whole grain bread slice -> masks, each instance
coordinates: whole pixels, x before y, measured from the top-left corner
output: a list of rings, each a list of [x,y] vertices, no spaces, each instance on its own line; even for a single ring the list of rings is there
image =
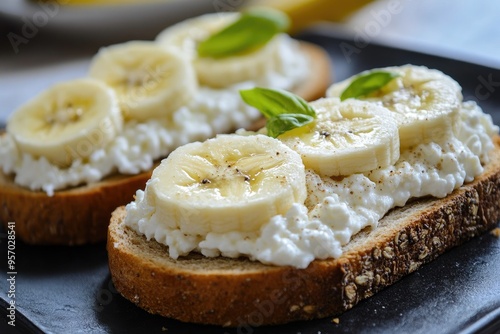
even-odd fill
[[[187,322],[232,326],[278,324],[287,322],[332,316],[351,308],[361,300],[392,284],[449,249],[459,245],[469,239],[495,227],[500,218],[500,137],[495,139],[496,148],[483,174],[474,181],[462,187],[443,199],[425,198],[413,201],[402,208],[397,208],[388,213],[374,230],[366,229],[357,234],[344,248],[341,258],[314,261],[305,269],[265,265],[245,259],[209,258],[194,254],[174,260],[170,258],[166,247],[154,241],[149,241],[123,224],[126,212],[123,206],[113,212],[108,232],[109,267],[115,287],[126,298],[149,312]]]
[[[99,182],[58,191],[51,197],[40,191],[32,191],[15,184],[13,175],[4,175],[0,170],[0,220],[5,227],[9,221],[16,221],[16,237],[29,244],[52,244],[73,245],[105,241],[110,216],[114,209],[131,201],[137,189],[144,188],[146,181],[150,178],[152,170],[135,175],[126,175],[116,174],[108,177]],[[301,48],[309,57],[311,66],[309,77],[294,89],[295,93],[310,101],[322,97],[331,81],[331,68],[329,56],[318,46],[305,42],[300,42]],[[261,125],[258,121],[255,126],[257,129]]]

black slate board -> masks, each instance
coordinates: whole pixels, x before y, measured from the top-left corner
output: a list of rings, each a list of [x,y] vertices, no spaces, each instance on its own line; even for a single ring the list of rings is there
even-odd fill
[[[489,233],[474,239],[444,254],[434,261],[369,299],[362,302],[339,317],[339,324],[332,323],[330,318],[279,326],[255,328],[244,327],[233,329],[188,324],[148,314],[120,296],[113,287],[107,266],[105,244],[100,244],[77,247],[41,247],[29,246],[16,241],[16,328],[6,325],[6,308],[10,299],[7,295],[7,241],[5,231],[0,231],[0,302],[1,310],[0,333],[225,333],[315,333],[494,333],[500,333],[500,240]],[[366,69],[377,67],[413,63],[439,69],[455,78],[462,86],[466,100],[476,100],[484,110],[492,115],[496,124],[500,123],[500,70],[454,60],[371,44],[358,46],[353,40],[335,36],[329,29],[317,29],[301,34],[300,38],[323,46],[332,58],[334,79],[340,80]],[[355,50],[346,58],[344,50]]]

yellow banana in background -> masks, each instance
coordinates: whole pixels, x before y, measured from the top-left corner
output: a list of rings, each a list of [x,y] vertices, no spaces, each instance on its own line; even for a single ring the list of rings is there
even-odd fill
[[[348,1],[336,0],[242,0],[238,1],[222,0],[218,0],[222,3],[227,3],[227,8],[233,9],[244,8],[255,6],[262,6],[274,8],[282,11],[289,15],[292,21],[291,33],[299,31],[319,21],[341,21],[354,12],[373,0],[352,0]],[[140,4],[150,3],[167,2],[172,0],[61,0],[57,2],[63,5],[88,6],[103,5]],[[214,3],[214,10],[217,11],[216,1]],[[33,0],[35,3],[40,1]]]
[[[249,3],[250,6],[268,6],[282,11],[288,14],[292,22],[291,33],[299,31],[319,21],[341,21],[354,12],[365,5],[371,2],[371,0],[351,0],[349,1],[335,0],[273,0],[269,1],[265,0],[254,0]]]

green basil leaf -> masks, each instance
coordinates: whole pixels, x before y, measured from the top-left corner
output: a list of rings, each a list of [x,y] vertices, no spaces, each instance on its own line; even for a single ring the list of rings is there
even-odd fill
[[[341,101],[350,98],[356,98],[368,95],[368,94],[377,90],[383,87],[393,79],[399,76],[399,74],[391,72],[381,71],[370,71],[365,74],[360,75],[352,81],[350,85],[343,91],[340,97]]]
[[[306,114],[280,114],[267,119],[266,125],[268,136],[275,138],[282,134],[286,132],[305,125],[310,123],[314,121],[314,117]]]
[[[287,15],[279,11],[270,9],[257,9],[257,8],[242,12],[240,18],[233,23],[198,44],[197,52],[200,57],[209,57],[218,58],[225,57],[244,52],[264,45],[277,34],[287,30],[290,24],[290,20]]]
[[[267,88],[256,87],[248,90],[240,90],[240,94],[243,100],[248,104],[256,108],[268,119],[277,115],[284,114],[303,114],[315,117],[316,115],[315,111],[305,100],[298,96],[287,91]]]

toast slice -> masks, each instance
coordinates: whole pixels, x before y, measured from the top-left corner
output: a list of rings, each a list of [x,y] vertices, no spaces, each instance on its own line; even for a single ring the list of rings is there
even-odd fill
[[[54,192],[54,196],[50,197],[41,191],[32,191],[14,183],[13,176],[7,176],[0,172],[0,220],[5,227],[9,221],[16,221],[16,234],[19,239],[30,244],[52,244],[73,245],[98,242],[106,240],[107,227],[111,213],[115,208],[131,201],[137,189],[143,189],[146,182],[151,176],[152,170],[135,175],[124,175],[116,174],[108,177],[99,182]],[[328,54],[318,46],[300,41],[301,49],[310,57],[311,69],[308,79],[300,84],[293,92],[307,100],[314,100],[322,97],[331,81],[331,66]]]
[[[471,238],[495,227],[500,218],[500,137],[496,137],[494,150],[483,174],[442,199],[426,198],[412,201],[403,207],[394,209],[381,220],[379,226],[373,230],[366,229],[357,234],[344,248],[341,258],[314,261],[305,269],[265,265],[245,259],[209,258],[194,254],[174,260],[169,257],[167,248],[153,240],[149,241],[123,224],[126,210],[122,206],[113,212],[108,232],[109,267],[115,287],[123,296],[149,312],[187,322],[232,326],[277,324],[336,315],[351,308],[361,300],[392,284],[449,249],[459,245]]]

